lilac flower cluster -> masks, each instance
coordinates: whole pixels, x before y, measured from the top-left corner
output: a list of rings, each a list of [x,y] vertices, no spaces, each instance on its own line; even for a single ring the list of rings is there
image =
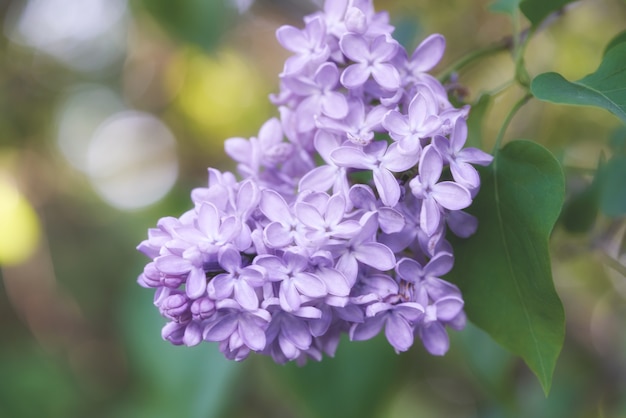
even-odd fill
[[[333,356],[342,333],[347,333],[351,340],[367,340],[382,331],[398,353],[409,349],[417,335],[429,353],[442,356],[450,347],[446,327],[461,329],[465,323],[462,295],[457,287],[441,278],[453,268],[453,249],[445,238],[446,230],[464,238],[474,233],[478,221],[466,212],[481,183],[473,164],[488,165],[492,157],[476,148],[465,148],[468,107],[456,108],[449,102],[445,88],[428,73],[442,57],[446,43],[441,35],[428,36],[410,56],[393,37],[387,14],[374,12],[371,0],[328,0],[323,10],[305,18],[304,29],[284,25],[276,31],[279,43],[292,53],[280,75],[280,92],[272,97],[281,117],[267,120],[256,137],[227,139],[226,152],[237,164],[240,177],[210,168],[208,187],[192,190],[193,208],[178,218],[164,217],[137,248],[152,259],[137,280],[142,286],[156,289],[155,304],[168,321],[161,335],[174,344],[192,346],[204,341],[215,341],[228,359],[243,360],[253,351],[269,355],[277,362],[320,360],[323,353]]]

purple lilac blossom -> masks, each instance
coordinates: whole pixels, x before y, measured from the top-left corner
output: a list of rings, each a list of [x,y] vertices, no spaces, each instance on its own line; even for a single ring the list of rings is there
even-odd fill
[[[323,353],[334,356],[342,333],[354,340],[366,340],[382,332],[396,352],[407,351],[417,338],[431,355],[444,355],[449,346],[447,328],[461,330],[466,322],[461,291],[443,277],[454,267],[454,250],[446,238],[448,231],[465,239],[477,230],[477,219],[464,211],[479,191],[480,179],[473,165],[488,165],[493,157],[475,148],[466,148],[468,106],[456,108],[449,102],[445,88],[429,73],[444,55],[445,39],[437,33],[426,38],[410,55],[393,37],[387,14],[375,11],[371,0],[327,0],[322,10],[304,18],[304,29],[284,25],[276,31],[278,42],[291,53],[280,76],[280,91],[270,97],[280,114],[261,125],[258,135],[250,138],[229,138],[224,148],[237,167],[238,175],[209,168],[207,186],[191,191],[192,208],[179,217],[162,217],[137,249],[151,259],[137,279],[142,287],[155,289],[154,304],[167,321],[161,336],[175,345],[193,346],[205,341],[217,342],[224,356],[240,362],[254,352],[271,356],[277,362],[321,360]]]

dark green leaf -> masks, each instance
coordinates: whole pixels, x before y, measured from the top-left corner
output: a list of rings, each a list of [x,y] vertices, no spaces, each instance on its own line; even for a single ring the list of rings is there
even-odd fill
[[[538,99],[555,103],[574,105],[596,106],[610,111],[626,123],[626,42],[622,42],[608,49],[598,69],[593,73],[575,82],[566,81],[561,75],[554,73],[545,73],[538,76],[532,81],[531,92]]]
[[[503,346],[523,358],[539,379],[545,392],[549,392],[553,371],[564,340],[564,314],[562,305],[553,285],[548,247],[548,238],[560,211],[564,195],[564,180],[560,165],[548,151],[536,143],[525,141],[513,141],[497,152],[491,166],[480,170],[483,184],[470,212],[479,218],[478,232],[468,240],[454,239],[455,266],[449,277],[462,289],[466,303],[466,311],[471,321],[486,331]]]
[[[529,20],[533,27],[537,27],[541,22],[551,14],[561,9],[566,5],[576,0],[522,0],[520,4],[520,9]]]
[[[609,160],[606,165],[602,167],[602,178],[600,206],[603,212],[610,217],[616,217],[626,215],[626,156],[617,156]]]
[[[588,185],[580,191],[572,195],[565,204],[561,215],[560,220],[565,228],[569,231],[575,233],[583,233],[588,231],[593,227],[599,211],[600,191],[600,185],[596,177],[592,183]]]
[[[286,390],[291,392],[305,410],[310,410],[312,417],[324,418],[329,417],[358,418],[376,415],[375,411],[381,408],[393,393],[397,381],[401,357],[396,354],[383,336],[379,336],[370,341],[352,342],[343,337],[335,358],[325,358],[320,362],[309,362],[303,368],[291,363],[282,367],[273,365],[272,371],[284,385]]]

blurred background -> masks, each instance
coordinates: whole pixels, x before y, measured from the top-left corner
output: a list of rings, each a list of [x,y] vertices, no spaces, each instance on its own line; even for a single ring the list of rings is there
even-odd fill
[[[443,359],[429,356],[419,344],[399,357],[383,339],[357,343],[342,342],[335,358],[300,368],[294,365],[280,366],[254,355],[240,365],[224,360],[213,343],[191,348],[170,346],[159,337],[163,321],[152,304],[153,291],[140,288],[135,281],[147,260],[134,249],[161,216],[178,216],[190,207],[190,188],[206,185],[207,167],[234,170],[222,149],[226,137],[256,135],[261,124],[276,113],[267,96],[278,88],[278,75],[288,54],[275,42],[274,31],[282,24],[301,26],[302,16],[316,9],[314,3],[301,0],[0,0],[0,413],[0,417],[348,417],[626,417],[626,289],[623,218],[589,214],[555,230],[552,242],[555,283],[566,308],[567,336],[548,399],[529,370],[473,326],[452,336],[452,349]],[[564,163],[570,198],[587,190],[599,160],[623,150],[626,133],[617,118],[602,110],[557,106],[531,101],[515,119],[506,137],[534,139],[546,146]],[[575,4],[529,43],[527,61],[531,75],[554,70],[575,81],[596,69],[607,41],[626,28],[626,2],[618,0],[588,0]],[[509,18],[488,12],[488,0],[375,0],[377,10],[388,9],[399,40],[412,50],[426,35],[437,31],[447,37],[448,49],[439,71],[467,52],[499,40],[512,32]],[[484,92],[497,90],[511,80],[513,68],[510,57],[504,52],[465,68],[459,75],[467,103],[474,103]],[[484,149],[490,150],[501,122],[521,92],[512,87],[486,106],[480,138]]]

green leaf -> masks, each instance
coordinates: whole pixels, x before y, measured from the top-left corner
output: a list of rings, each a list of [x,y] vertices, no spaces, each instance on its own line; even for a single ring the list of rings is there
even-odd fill
[[[519,5],[520,0],[495,0],[491,5],[490,3],[489,10],[492,12],[499,13],[503,13],[511,15],[514,15]]]
[[[541,22],[551,14],[561,9],[566,5],[576,0],[522,0],[520,4],[520,8],[522,12],[530,21],[533,27],[537,27]]]
[[[522,357],[537,376],[546,394],[549,390],[555,365],[564,340],[564,311],[552,281],[548,239],[560,211],[564,196],[564,181],[561,167],[554,157],[543,147],[530,141],[513,141],[497,152],[491,166],[481,169],[482,187],[470,210],[479,220],[478,232],[469,239],[454,239],[455,265],[449,278],[460,287],[464,295],[469,319],[488,333],[505,348]]]
[[[599,209],[600,189],[598,182],[595,180],[581,191],[573,195],[565,204],[561,215],[560,220],[564,227],[569,231],[575,233],[584,233],[589,231],[595,223]]]
[[[595,106],[608,110],[617,116],[626,124],[626,41],[610,47],[606,52],[598,69],[580,80],[573,82],[568,81],[556,73],[544,73],[534,78],[531,84],[531,92],[537,99],[560,104]]]
[[[606,55],[609,50],[615,46],[616,46],[622,43],[626,42],[626,31],[623,31],[612,39],[606,47],[603,55]]]
[[[602,178],[601,189],[600,206],[602,210],[607,216],[614,217],[622,216],[626,214],[626,156],[615,156],[602,167]]]
[[[165,322],[152,302],[152,292],[134,284],[127,294],[122,307],[121,327],[125,332],[125,341],[130,362],[141,379],[139,391],[129,400],[125,411],[118,411],[115,416],[128,417],[145,416],[164,418],[177,416],[195,418],[204,418],[219,417],[228,399],[228,395],[237,375],[245,365],[228,360],[220,353],[216,344],[203,343],[196,347],[174,346],[162,339],[160,331]]]
[[[483,94],[478,99],[475,104],[472,105],[467,122],[468,128],[468,133],[466,146],[471,147],[482,148],[483,140],[483,121],[491,103],[491,96],[487,94]]]
[[[217,44],[222,33],[232,26],[235,16],[235,10],[224,0],[190,0],[178,2],[169,0],[142,0],[143,5],[165,29],[175,37],[183,41],[196,44],[208,50],[212,50]]]

